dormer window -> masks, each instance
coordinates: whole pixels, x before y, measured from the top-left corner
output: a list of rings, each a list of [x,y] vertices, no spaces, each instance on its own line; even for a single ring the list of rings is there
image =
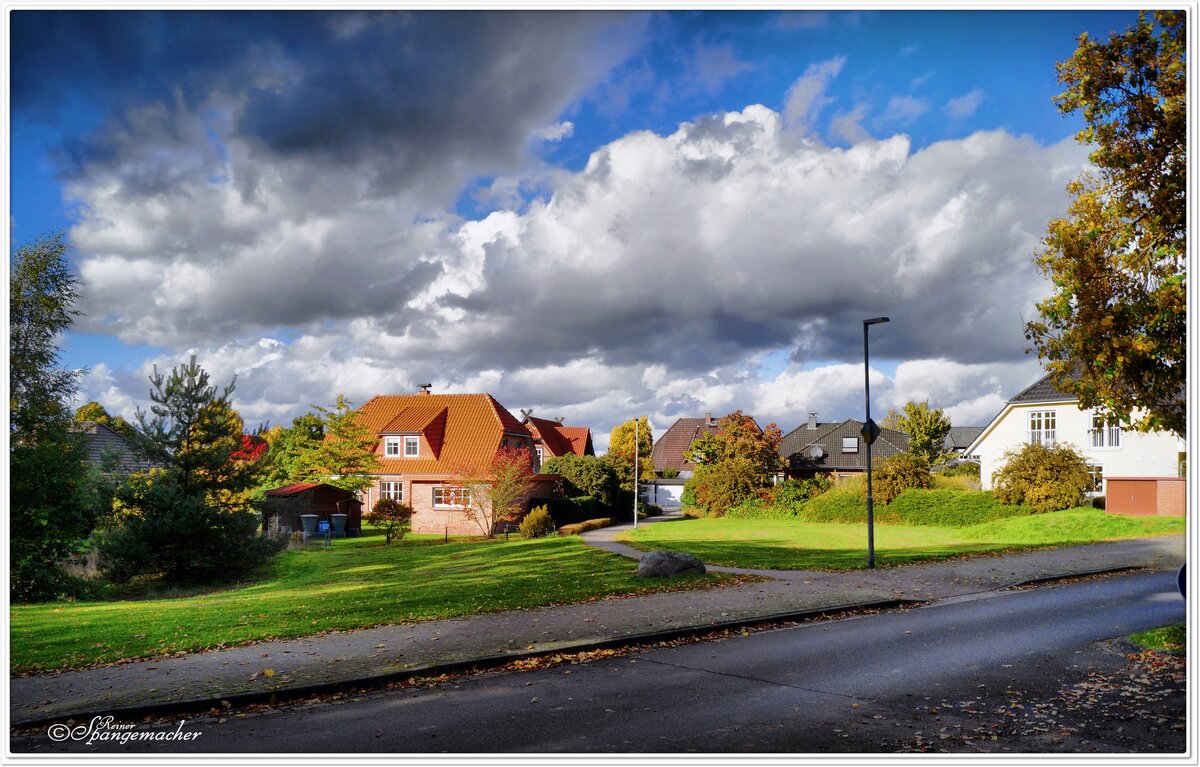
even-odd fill
[[[841,451],[843,454],[848,453],[859,453],[859,441],[857,437],[843,437],[842,442]]]
[[[401,437],[385,437],[385,457],[398,457],[401,452]]]
[[[408,458],[415,457],[419,457],[420,451],[420,440],[419,436],[389,436],[384,438],[385,449],[384,451],[385,457],[398,457],[402,456]]]
[[[419,436],[404,436],[404,457],[419,457]]]

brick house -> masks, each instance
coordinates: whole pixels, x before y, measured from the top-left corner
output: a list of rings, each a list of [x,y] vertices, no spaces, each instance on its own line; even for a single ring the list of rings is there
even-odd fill
[[[818,423],[815,413],[811,413],[808,421],[784,436],[780,448],[787,478],[804,479],[811,478],[818,474],[825,474],[836,480],[866,473],[866,448],[860,433],[862,422],[850,418],[842,422]],[[873,463],[907,451],[909,439],[904,433],[884,428],[872,446]]]
[[[533,437],[538,466],[551,458],[572,454],[582,456],[595,455],[590,428],[565,426],[560,419],[551,420],[532,416],[532,410],[522,410],[522,424],[529,430]]]
[[[433,394],[425,390],[415,395],[378,395],[357,409],[360,419],[376,435],[380,468],[372,484],[360,495],[366,512],[382,497],[403,501],[413,508],[412,531],[416,533],[480,534],[480,527],[468,513],[468,501],[453,480],[464,468],[488,466],[501,448],[527,449],[531,457],[531,469],[536,469],[532,462],[535,455],[533,434],[489,394]],[[530,499],[551,497],[554,478],[535,474],[533,489],[523,505],[528,511]]]

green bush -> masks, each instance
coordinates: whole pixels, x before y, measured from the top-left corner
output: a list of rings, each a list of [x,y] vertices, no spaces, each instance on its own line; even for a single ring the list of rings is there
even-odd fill
[[[1017,450],[1008,450],[1003,457],[1004,463],[993,477],[994,493],[1001,502],[1008,505],[1027,504],[1039,513],[1058,511],[1080,506],[1086,504],[1086,492],[1091,488],[1091,478],[1085,458],[1073,446],[1061,443],[1056,445],[1028,444]]]
[[[579,456],[573,453],[549,459],[541,467],[542,473],[559,475],[567,485],[562,489],[567,497],[588,496],[594,498],[596,503],[603,508],[611,508],[617,503],[620,481],[612,465],[594,456]]]
[[[888,507],[888,513],[896,515],[900,524],[920,526],[966,527],[1003,518],[1034,514],[1032,507],[1021,505],[1003,505],[991,492],[968,492],[946,489],[913,489],[902,492]]]
[[[789,506],[801,503],[828,491],[833,485],[833,481],[828,475],[818,474],[812,478],[803,480],[791,479],[786,480],[773,488],[771,492],[771,500],[777,504]]]
[[[1106,509],[1106,499],[1104,495],[1099,495],[1092,498],[1091,503],[1092,507],[1097,509],[1104,510]]]
[[[873,472],[873,490],[874,501],[886,505],[906,490],[913,489],[928,489],[933,487],[933,479],[927,461],[922,457],[907,453],[901,453],[883,460]],[[865,500],[865,486],[862,498]]]
[[[554,522],[546,505],[541,505],[533,508],[527,513],[518,526],[519,531],[523,538],[530,539],[544,537],[553,533],[555,529]]]
[[[725,516],[729,518],[740,519],[800,519],[802,504],[798,503],[765,503],[759,499],[755,498],[746,501],[727,512]]]
[[[940,469],[936,473],[941,476],[946,477],[973,477],[979,480],[981,473],[981,468],[980,464],[975,462],[962,460],[955,465]]]
[[[611,526],[615,520],[611,518],[597,518],[561,527],[558,531],[560,535],[577,535],[592,530]]]
[[[804,503],[800,510],[800,518],[809,522],[866,523],[866,503],[856,484],[853,485],[838,485],[829,491]],[[894,521],[894,515],[889,515],[886,510],[876,509],[875,522]]]

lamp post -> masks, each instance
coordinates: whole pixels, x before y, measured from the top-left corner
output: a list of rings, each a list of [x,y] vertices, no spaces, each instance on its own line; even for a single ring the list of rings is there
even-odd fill
[[[869,373],[869,355],[868,330],[870,325],[885,323],[890,321],[888,317],[877,317],[863,320],[864,354],[865,411],[866,411],[865,421],[862,432],[866,443],[867,473],[867,518],[868,540],[868,568],[874,568],[873,496],[872,491],[872,444],[878,432],[870,414]]]
[[[639,475],[639,435],[640,421],[635,415],[635,459],[633,469],[633,493],[634,497],[633,504],[633,528],[637,529],[638,515]]]

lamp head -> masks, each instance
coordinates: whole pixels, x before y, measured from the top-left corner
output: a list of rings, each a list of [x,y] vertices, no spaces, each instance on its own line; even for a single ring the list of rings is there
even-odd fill
[[[863,321],[864,326],[885,323],[889,322],[891,318],[885,317],[875,317]]]

